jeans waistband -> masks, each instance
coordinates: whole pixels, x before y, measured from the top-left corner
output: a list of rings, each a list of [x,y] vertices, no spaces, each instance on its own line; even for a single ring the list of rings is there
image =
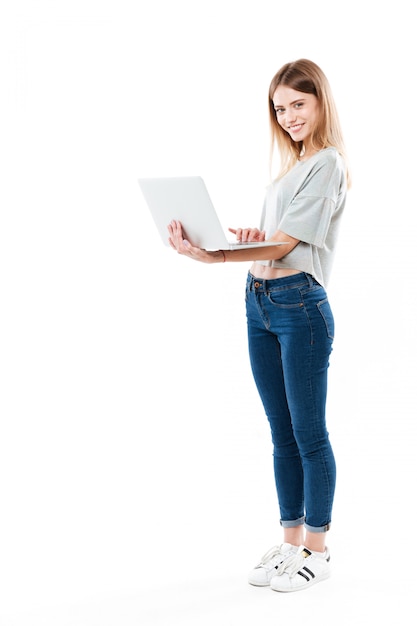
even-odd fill
[[[306,286],[313,286],[319,284],[310,274],[303,272],[280,278],[268,280],[266,280],[254,277],[250,272],[248,272],[247,283],[247,288],[249,291],[266,292],[273,290],[298,288]]]

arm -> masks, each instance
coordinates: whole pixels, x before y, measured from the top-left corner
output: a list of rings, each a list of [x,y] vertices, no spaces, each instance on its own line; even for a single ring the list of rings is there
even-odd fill
[[[173,221],[168,225],[169,237],[169,242],[172,248],[181,254],[195,260],[206,263],[231,262],[245,262],[259,260],[268,260],[281,259],[293,249],[300,241],[290,236],[281,231],[276,231],[269,241],[286,242],[289,243],[284,245],[250,249],[219,251],[207,251],[191,245],[188,241],[183,238],[181,223],[177,221]],[[257,229],[228,229],[237,235],[239,241],[264,241],[264,234]]]

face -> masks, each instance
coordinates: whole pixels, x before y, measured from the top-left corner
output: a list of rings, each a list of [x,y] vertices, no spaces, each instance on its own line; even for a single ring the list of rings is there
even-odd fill
[[[277,120],[279,124],[291,137],[294,141],[302,142],[307,153],[309,146],[310,140],[319,118],[319,106],[317,97],[315,95],[297,91],[287,86],[279,85],[276,90],[273,96],[273,101]]]

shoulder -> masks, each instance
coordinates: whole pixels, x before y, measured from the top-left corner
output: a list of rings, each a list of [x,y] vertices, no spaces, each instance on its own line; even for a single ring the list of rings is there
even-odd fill
[[[344,162],[342,156],[335,147],[331,146],[328,148],[323,148],[323,150],[319,150],[316,154],[309,159],[312,165],[319,165],[327,163],[331,165],[337,165]]]
[[[329,147],[318,152],[305,162],[306,168],[304,171],[305,176],[299,187],[298,194],[305,196],[327,197],[336,200],[341,190],[345,188],[345,167],[343,158],[335,147]]]
[[[317,152],[310,160],[312,168],[328,167],[332,169],[341,170],[345,170],[344,160],[342,156],[335,147],[328,147]]]
[[[343,157],[335,147],[328,147],[318,152],[307,161],[305,162],[308,166],[305,172],[305,179],[306,183],[314,181],[317,185],[321,181],[325,183],[341,184],[344,181],[346,168]]]

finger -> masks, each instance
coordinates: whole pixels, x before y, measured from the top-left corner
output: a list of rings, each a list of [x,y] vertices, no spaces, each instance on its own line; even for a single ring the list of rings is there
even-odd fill
[[[242,229],[242,231],[240,239],[243,243],[244,242],[250,241],[250,237],[251,229],[245,228],[246,229]]]
[[[260,232],[259,230],[255,228],[250,230],[248,236],[250,241],[259,241],[260,239]]]
[[[182,228],[180,223],[175,221],[172,221],[168,226],[168,230],[175,244],[178,244],[183,238]]]

